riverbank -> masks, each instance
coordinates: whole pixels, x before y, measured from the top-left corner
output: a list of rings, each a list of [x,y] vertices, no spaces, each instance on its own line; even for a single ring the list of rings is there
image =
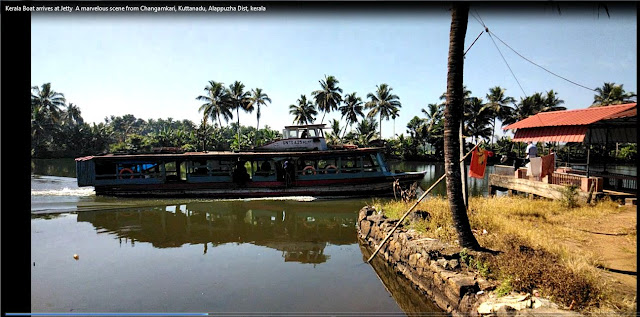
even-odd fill
[[[523,301],[547,298],[560,309],[579,311],[585,313],[631,314],[635,312],[637,271],[636,254],[636,210],[607,201],[601,202],[594,206],[582,206],[570,209],[563,207],[560,202],[512,197],[485,198],[471,197],[469,218],[476,237],[482,246],[500,252],[495,255],[464,250],[457,246],[457,235],[452,226],[447,200],[440,198],[427,199],[416,208],[426,219],[413,216],[395,233],[377,257],[385,258],[418,287],[425,274],[433,280],[440,276],[450,278],[450,274],[437,271],[443,269],[462,275],[454,279],[468,283],[458,285],[446,279],[444,285],[454,285],[455,294],[446,296],[452,289],[440,291],[442,295],[427,294],[435,286],[423,281],[426,294],[436,301],[444,302],[451,307],[439,305],[441,309],[466,314],[478,311],[482,302],[492,297],[494,301],[504,300],[504,295],[532,294]],[[390,230],[396,220],[409,208],[409,204],[394,202],[383,204],[374,202],[368,212],[362,210],[359,219],[361,242],[373,249],[386,235],[385,230]]]

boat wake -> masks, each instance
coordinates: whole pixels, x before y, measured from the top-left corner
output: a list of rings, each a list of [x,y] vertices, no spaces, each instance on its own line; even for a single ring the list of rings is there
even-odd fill
[[[95,196],[95,191],[93,187],[77,188],[68,188],[66,187],[61,189],[37,190],[31,190],[31,195],[34,196],[73,196],[78,197]]]

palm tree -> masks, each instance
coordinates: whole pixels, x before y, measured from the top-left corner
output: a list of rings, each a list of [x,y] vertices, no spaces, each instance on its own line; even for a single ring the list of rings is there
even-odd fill
[[[267,94],[263,92],[261,88],[257,88],[252,90],[252,94],[250,98],[250,105],[251,107],[255,107],[257,112],[257,116],[256,114],[257,120],[256,131],[259,131],[259,122],[261,115],[260,107],[262,106],[266,106],[266,104],[267,100],[270,104],[272,102],[268,95]],[[258,139],[254,140],[254,144],[255,144],[257,140]],[[257,138],[257,134],[256,132],[256,136]]]
[[[245,86],[240,81],[236,81],[232,84],[231,84],[227,90],[228,99],[228,104],[230,109],[235,109],[237,113],[237,140],[241,140],[240,134],[239,110],[242,109],[246,112],[253,112],[253,106],[250,102],[250,93],[244,91]]]
[[[594,89],[598,94],[594,96],[594,101],[591,107],[595,107],[628,103],[631,102],[635,102],[634,97],[638,97],[635,93],[631,92],[626,92],[623,88],[623,84],[615,85],[615,83],[609,83],[605,82],[603,87]]]
[[[444,104],[437,104],[434,103],[426,105],[428,110],[422,109],[421,110],[423,114],[425,114],[427,120],[427,124],[429,128],[430,129],[438,123],[441,119],[443,114],[444,108]]]
[[[262,106],[266,106],[266,104],[267,100],[270,104],[272,101],[268,95],[263,92],[261,88],[257,88],[253,90],[252,89],[252,94],[250,98],[250,102],[252,106],[256,108],[257,114],[257,123],[256,130],[259,130],[259,122],[261,115],[260,107]]]
[[[357,140],[358,144],[362,146],[367,146],[373,141],[380,138],[376,131],[378,127],[378,124],[373,117],[371,118],[365,118],[356,126]]]
[[[317,115],[317,112],[314,105],[309,101],[307,99],[305,95],[301,95],[301,96],[297,101],[297,105],[293,104],[289,106],[290,110],[290,114],[294,115],[293,123],[302,124],[308,124],[314,122],[315,118],[314,116]]]
[[[556,111],[566,110],[566,107],[561,106],[559,105],[564,103],[564,100],[557,98],[557,93],[552,90],[548,91],[546,96],[543,97],[543,105],[540,110],[539,112],[543,112]]]
[[[476,250],[480,247],[471,230],[463,196],[460,163],[460,141],[458,135],[464,109],[463,80],[464,54],[464,44],[468,21],[469,4],[462,2],[453,2],[451,13],[451,24],[448,59],[447,90],[447,100],[444,115],[445,170],[447,177],[446,185],[447,195],[454,225],[458,234],[459,242],[462,247]]]
[[[67,125],[82,125],[84,122],[79,107],[78,107],[72,103],[69,103],[65,112],[64,113],[64,120]]]
[[[477,142],[477,138],[480,137],[488,140],[492,135],[491,123],[490,123],[493,111],[492,108],[484,104],[482,98],[472,97],[470,101],[467,105],[467,108],[464,114],[467,122],[465,134],[472,137],[475,145]]]
[[[495,134],[496,119],[504,120],[504,118],[508,117],[511,110],[510,104],[514,104],[515,100],[514,98],[509,96],[505,96],[505,90],[499,86],[494,87],[489,89],[489,93],[486,95],[487,101],[486,106],[490,108],[493,112],[492,134],[491,143],[493,145]]]
[[[37,106],[42,111],[56,121],[59,119],[60,112],[60,108],[63,108],[65,106],[66,100],[62,93],[58,93],[51,89],[51,83],[46,83],[41,86],[43,87],[33,86],[32,88],[31,103],[31,107],[32,113]]]
[[[391,93],[392,89],[385,83],[384,83],[377,86],[376,92],[367,94],[367,98],[371,100],[365,104],[365,107],[370,110],[367,116],[371,118],[379,114],[380,120],[380,138],[382,138],[381,125],[382,120],[384,119],[388,120],[391,115],[397,112],[401,105],[399,98],[397,95]]]
[[[343,138],[346,131],[347,126],[351,127],[353,123],[358,122],[360,116],[362,119],[364,116],[363,110],[364,108],[363,103],[361,98],[356,96],[356,92],[345,95],[344,100],[344,105],[340,106],[339,109],[342,115],[342,118],[345,118],[346,120],[343,133],[342,132]]]
[[[224,87],[223,83],[216,82],[211,80],[208,85],[203,89],[208,92],[206,96],[200,96],[196,97],[197,100],[206,102],[200,106],[199,111],[203,113],[205,119],[209,118],[213,121],[217,119],[221,128],[221,116],[227,122],[234,117],[233,116],[228,104],[227,99],[228,98],[226,89]]]
[[[341,94],[343,90],[336,85],[340,82],[333,76],[325,76],[325,80],[318,81],[322,88],[311,93],[314,98],[319,110],[324,112],[321,122],[322,124],[326,113],[336,110],[341,102],[342,102],[342,98]]]

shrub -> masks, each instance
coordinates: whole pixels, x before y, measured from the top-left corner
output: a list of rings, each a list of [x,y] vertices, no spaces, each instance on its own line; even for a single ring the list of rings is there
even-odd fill
[[[561,190],[562,195],[561,202],[564,207],[569,208],[573,208],[578,207],[578,186],[572,184],[570,185],[565,185],[562,191]]]

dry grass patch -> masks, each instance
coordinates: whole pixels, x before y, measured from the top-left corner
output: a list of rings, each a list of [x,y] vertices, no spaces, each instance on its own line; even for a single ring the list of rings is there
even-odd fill
[[[624,312],[635,308],[635,303],[629,303],[617,298],[609,280],[605,280],[597,267],[602,265],[598,254],[585,248],[591,240],[582,228],[605,221],[610,216],[622,211],[615,202],[602,201],[593,206],[583,205],[570,209],[558,201],[503,196],[492,198],[474,197],[470,198],[469,218],[474,234],[482,246],[503,252],[496,256],[483,254],[476,259],[473,266],[482,267],[484,274],[495,280],[500,291],[508,290],[530,292],[535,288],[558,303],[568,306],[574,301],[573,307],[588,312],[611,311]],[[430,213],[429,221],[414,220],[405,222],[428,237],[440,239],[455,244],[458,237],[452,222],[449,207],[445,197],[427,198],[415,208]],[[413,203],[391,202],[373,202],[374,206],[392,219],[399,219]],[[621,232],[628,239],[636,239],[635,225]]]

